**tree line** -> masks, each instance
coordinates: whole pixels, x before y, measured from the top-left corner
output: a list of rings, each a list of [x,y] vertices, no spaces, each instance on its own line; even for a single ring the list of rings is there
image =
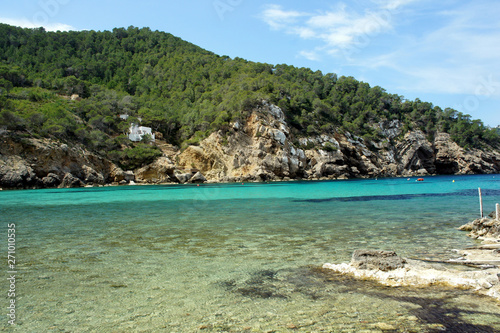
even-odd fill
[[[450,108],[443,109],[418,99],[412,101],[349,77],[281,64],[273,65],[216,55],[167,33],[132,27],[100,32],[94,31],[48,32],[42,28],[26,29],[0,24],[0,125],[41,137],[52,136],[62,140],[77,141],[113,159],[132,166],[141,165],[140,156],[147,156],[146,161],[152,160],[158,152],[146,144],[134,145],[125,138],[130,123],[142,117],[142,124],[160,132],[167,141],[182,146],[195,144],[215,130],[228,130],[232,122],[244,119],[247,113],[264,99],[281,107],[296,138],[335,131],[347,131],[364,139],[366,143],[385,139],[378,123],[397,119],[404,128],[403,135],[410,130],[421,129],[431,140],[437,131],[448,132],[454,141],[466,149],[500,145],[498,132],[485,126],[482,122]],[[81,100],[71,101],[60,97],[78,94]],[[129,114],[129,119],[122,121],[118,114]]]

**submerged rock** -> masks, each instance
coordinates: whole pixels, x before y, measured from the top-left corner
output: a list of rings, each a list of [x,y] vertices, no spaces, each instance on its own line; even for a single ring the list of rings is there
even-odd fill
[[[352,258],[351,265],[359,269],[377,269],[383,271],[388,271],[404,267],[406,260],[400,257],[393,251],[365,250],[357,250],[353,252]]]

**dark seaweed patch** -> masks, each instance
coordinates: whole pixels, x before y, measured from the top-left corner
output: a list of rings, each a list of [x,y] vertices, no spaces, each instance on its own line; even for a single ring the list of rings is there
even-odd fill
[[[382,298],[390,298],[395,300],[419,305],[420,308],[408,310],[409,312],[419,318],[422,322],[430,324],[440,324],[443,328],[435,329],[428,332],[449,332],[478,333],[490,333],[499,332],[494,328],[486,325],[467,323],[462,318],[463,314],[481,315],[487,314],[498,316],[500,321],[500,316],[495,314],[469,310],[449,306],[453,297],[453,291],[450,296],[442,298],[426,298],[407,296],[396,296],[376,293],[372,294]]]
[[[470,293],[470,297],[475,297],[484,301],[483,297],[475,295],[468,291],[441,287],[432,287],[436,294],[441,294],[445,297],[421,297],[420,289],[401,287],[397,288],[383,286],[373,281],[355,279],[348,276],[337,274],[330,270],[315,266],[290,269],[256,271],[243,281],[230,280],[219,282],[218,285],[227,291],[235,293],[245,297],[269,299],[273,298],[292,299],[299,294],[315,300],[323,298],[331,298],[339,294],[360,294],[383,299],[387,299],[418,306],[408,306],[408,313],[418,318],[420,326],[425,327],[422,332],[431,333],[445,332],[476,333],[487,333],[498,332],[491,326],[469,322],[464,319],[464,315],[485,315],[500,319],[500,315],[494,312],[488,313],[477,310],[477,306],[466,304],[454,305],[453,299],[465,293]],[[332,293],[332,286],[337,292]]]
[[[447,193],[433,193],[411,194],[387,195],[360,196],[348,197],[337,197],[318,199],[301,199],[293,200],[293,202],[309,202],[313,203],[330,202],[361,202],[389,200],[409,200],[417,198],[443,197],[456,196],[477,196],[478,194],[477,190],[463,190],[455,192]],[[500,190],[490,189],[482,189],[482,196],[500,196]]]
[[[356,280],[349,277],[339,275],[327,269],[319,268],[313,268],[311,273],[320,278],[326,283],[342,284],[344,288],[343,292],[356,292],[383,299],[388,299],[395,300],[399,302],[414,304],[419,306],[408,309],[409,313],[415,316],[424,324],[438,324],[442,326],[438,328],[428,328],[425,332],[434,333],[440,332],[481,333],[491,333],[499,331],[490,326],[466,322],[462,317],[464,315],[487,315],[497,317],[500,323],[500,315],[495,313],[487,313],[470,309],[477,308],[477,306],[468,307],[469,309],[465,309],[466,303],[462,309],[452,305],[452,299],[458,296],[462,293],[468,293],[468,291],[435,287],[437,291],[445,291],[445,297],[439,298],[422,297],[414,296],[415,290],[411,288],[394,288],[381,286],[372,281]],[[477,296],[479,300],[483,296]]]
[[[280,292],[279,281],[276,277],[279,271],[267,270],[263,270],[252,273],[250,277],[244,281],[238,284],[235,280],[228,280],[219,282],[219,285],[225,289],[239,294],[246,297],[257,298],[289,298],[286,294]]]

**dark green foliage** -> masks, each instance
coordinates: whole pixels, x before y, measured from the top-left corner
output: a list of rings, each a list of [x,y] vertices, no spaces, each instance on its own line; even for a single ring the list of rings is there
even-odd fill
[[[124,150],[123,154],[121,155],[122,159],[121,164],[129,169],[133,169],[141,167],[145,165],[153,162],[158,157],[162,156],[162,152],[156,147],[145,143],[139,143],[132,148],[128,148]]]
[[[113,31],[47,32],[42,29],[21,29],[0,23],[0,125],[12,129],[79,142],[102,154],[113,155],[114,161],[123,157],[129,166],[138,166],[158,153],[150,146],[127,147],[131,144],[122,135],[127,134],[130,124],[142,119],[141,124],[161,133],[166,140],[177,145],[195,144],[215,130],[229,130],[231,122],[245,119],[247,112],[266,99],[282,108],[295,138],[344,130],[364,139],[369,147],[371,141],[384,139],[377,124],[385,121],[398,120],[404,129],[402,135],[409,130],[422,130],[431,140],[437,131],[448,132],[457,143],[466,148],[500,144],[498,131],[488,129],[480,122],[451,109],[443,110],[419,99],[411,101],[354,79],[286,65],[274,65],[251,62],[238,58],[221,57],[166,33],[133,27],[113,29]],[[78,94],[82,101],[66,101],[57,95],[69,96]],[[126,122],[119,118],[119,114],[129,114]]]

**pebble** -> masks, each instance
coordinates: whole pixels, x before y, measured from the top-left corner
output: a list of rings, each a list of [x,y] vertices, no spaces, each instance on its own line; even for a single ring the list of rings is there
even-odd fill
[[[382,331],[387,330],[396,330],[396,327],[390,324],[381,322],[379,323],[374,324],[375,327],[381,329]]]
[[[445,326],[441,324],[431,324],[427,326],[432,329],[442,330],[440,331],[445,331],[447,330]]]

